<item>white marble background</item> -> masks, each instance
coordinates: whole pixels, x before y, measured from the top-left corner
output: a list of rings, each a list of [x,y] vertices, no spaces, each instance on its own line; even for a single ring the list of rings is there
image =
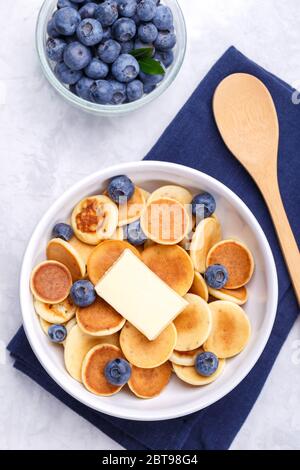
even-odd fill
[[[160,98],[146,108],[124,118],[98,119],[73,109],[63,102],[46,83],[39,66],[34,45],[35,20],[42,0],[15,0],[11,2],[0,2],[0,17],[2,21],[0,32],[0,184],[1,198],[0,251],[1,261],[0,284],[0,449],[118,449],[118,445],[44,391],[29,379],[12,368],[12,363],[4,347],[22,322],[18,301],[18,279],[23,253],[33,228],[52,202],[75,182],[94,171],[115,163],[139,160],[145,155],[217,58],[232,44],[265,67],[290,83],[300,81],[300,5],[298,0],[180,0],[188,25],[188,52],[182,71],[173,86]],[[252,412],[232,445],[232,449],[300,449],[300,337],[298,321],[288,339]]]

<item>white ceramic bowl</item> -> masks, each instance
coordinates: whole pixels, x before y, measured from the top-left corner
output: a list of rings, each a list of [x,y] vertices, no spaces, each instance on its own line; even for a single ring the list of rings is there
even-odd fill
[[[76,184],[56,201],[43,217],[33,233],[25,254],[21,273],[20,288],[20,298],[25,330],[30,343],[37,357],[47,372],[65,391],[84,404],[98,411],[114,416],[136,420],[162,420],[182,416],[204,408],[222,398],[240,383],[253,367],[261,354],[269,337],[275,318],[277,303],[277,278],[275,265],[270,247],[262,230],[254,216],[244,203],[230,190],[218,181],[201,172],[179,165],[160,162],[137,162],[112,167],[95,173]],[[45,258],[45,247],[51,235],[51,229],[56,222],[66,220],[75,204],[83,197],[101,192],[106,186],[108,179],[119,174],[127,174],[137,184],[150,191],[166,183],[180,184],[194,191],[207,190],[215,196],[217,203],[217,214],[221,221],[225,237],[238,237],[248,245],[254,256],[256,264],[255,273],[249,285],[249,299],[245,307],[252,326],[252,336],[249,344],[241,354],[227,361],[224,373],[213,383],[204,387],[191,387],[173,376],[170,383],[159,397],[149,400],[140,400],[126,390],[112,397],[99,397],[90,393],[79,383],[70,377],[65,369],[63,359],[63,349],[49,342],[42,331],[37,317],[34,311],[29,285],[30,274],[34,266]]]

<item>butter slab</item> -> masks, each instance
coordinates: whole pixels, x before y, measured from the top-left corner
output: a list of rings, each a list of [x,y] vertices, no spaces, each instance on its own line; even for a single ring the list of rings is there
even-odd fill
[[[188,302],[180,296],[154,273],[135,255],[130,250],[126,249],[114,264],[103,276],[95,287],[96,293],[100,296],[150,340],[156,339],[163,330],[188,306]]]

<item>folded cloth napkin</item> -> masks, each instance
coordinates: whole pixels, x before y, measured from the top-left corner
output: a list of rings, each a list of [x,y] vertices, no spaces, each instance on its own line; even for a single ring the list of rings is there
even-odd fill
[[[258,363],[238,387],[220,401],[201,411],[185,417],[163,422],[139,422],[117,419],[94,411],[83,405],[64,392],[47,374],[37,360],[30,347],[22,327],[7,348],[15,359],[14,366],[23,372],[64,403],[129,450],[199,450],[228,449],[255,402],[266,380],[276,358],[298,314],[298,308],[289,277],[266,206],[256,186],[242,167],[233,157],[222,142],[215,124],[212,112],[212,96],[217,85],[227,75],[237,72],[251,73],[261,79],[269,89],[274,99],[279,117],[281,134],[279,154],[279,175],[281,191],[290,222],[297,240],[300,240],[300,226],[298,222],[300,202],[298,189],[300,170],[299,150],[300,146],[300,107],[292,103],[292,89],[286,84],[248,59],[232,46],[214,66],[147,156],[147,160],[164,160],[183,164],[201,170],[223,182],[240,196],[252,211],[261,225],[269,241],[275,258],[279,281],[279,302],[276,320],[270,339]]]

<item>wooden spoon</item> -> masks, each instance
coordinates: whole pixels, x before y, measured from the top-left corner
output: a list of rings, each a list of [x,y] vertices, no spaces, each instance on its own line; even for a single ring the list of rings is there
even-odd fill
[[[237,73],[226,77],[218,86],[213,97],[213,110],[218,128],[226,145],[254,179],[264,198],[270,212],[290,274],[298,301],[300,304],[300,254],[287,217],[280,194],[277,175],[277,165],[279,134],[279,128],[277,114],[273,100],[266,86],[258,79],[252,75],[241,73]]]

